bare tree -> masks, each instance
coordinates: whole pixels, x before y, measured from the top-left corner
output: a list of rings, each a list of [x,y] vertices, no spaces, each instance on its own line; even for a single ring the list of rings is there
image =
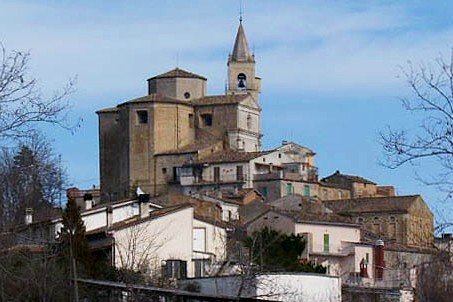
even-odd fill
[[[60,126],[66,129],[74,130],[76,126],[71,126],[67,123],[68,119],[67,113],[71,105],[66,101],[68,95],[74,92],[75,82],[73,78],[59,91],[55,91],[53,95],[49,98],[45,98],[42,94],[37,84],[37,80],[29,74],[29,64],[30,54],[27,52],[15,51],[8,52],[0,42],[0,139],[20,138],[29,136],[30,132],[37,123],[48,123]]]
[[[421,120],[418,128],[409,130],[397,130],[389,128],[386,132],[381,133],[381,140],[385,153],[384,165],[390,168],[397,168],[406,164],[418,164],[423,161],[437,164],[441,167],[435,175],[418,175],[420,180],[427,184],[437,185],[451,196],[453,180],[453,52],[452,48],[450,60],[446,61],[441,55],[431,64],[424,64],[416,65],[409,61],[406,67],[401,67],[401,71],[406,80],[411,91],[411,96],[402,99],[403,107],[408,111],[421,114]]]
[[[61,167],[59,158],[55,155],[49,142],[41,135],[36,133],[31,137],[26,139],[13,148],[4,148],[0,150],[0,230],[10,225],[24,223],[25,208],[33,208],[35,219],[42,219],[52,215],[53,207],[60,204],[63,189],[65,184],[66,174],[63,168]]]
[[[119,276],[120,280],[126,283],[143,283],[156,284],[160,278],[160,265],[157,254],[164,244],[163,234],[166,226],[151,225],[150,221],[132,225],[124,229],[121,234],[117,233],[115,240],[116,265],[119,270]],[[170,237],[167,241],[171,241]]]

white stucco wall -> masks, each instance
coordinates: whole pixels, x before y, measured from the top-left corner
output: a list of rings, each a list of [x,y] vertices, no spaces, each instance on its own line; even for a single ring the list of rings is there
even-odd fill
[[[245,180],[249,179],[249,175],[248,166],[247,162],[236,162],[234,163],[225,163],[213,164],[203,169],[203,180],[210,181],[214,181],[214,168],[219,166],[220,170],[220,182],[233,182],[237,181],[237,166],[243,166],[243,179]]]
[[[201,293],[231,296],[238,296],[241,284],[244,288],[241,293],[240,297],[257,297],[264,300],[283,301],[306,301],[329,302],[341,302],[341,285],[339,277],[335,277],[318,274],[298,273],[283,273],[279,274],[268,274],[258,275],[254,277],[250,276],[231,276],[212,278],[200,278],[183,281],[183,283],[194,282],[198,283],[201,287]]]
[[[163,260],[182,260],[187,261],[187,276],[193,276],[193,268],[191,264],[192,257],[193,233],[193,208],[185,208],[178,211],[154,218],[126,228],[114,230],[113,234],[115,239],[115,265],[118,267],[131,267],[136,268],[138,262],[147,262],[152,273],[159,273],[161,266]]]
[[[312,244],[312,252],[323,253],[324,251],[324,234],[329,234],[329,253],[338,253],[342,252],[342,241],[355,242],[360,242],[360,228],[352,226],[330,225],[321,223],[317,224],[314,222],[312,223],[297,223],[295,226],[295,230],[296,234],[307,233],[311,233],[313,241]]]
[[[223,261],[226,257],[226,245],[227,235],[225,229],[203,221],[194,218],[193,224],[193,228],[201,228],[205,229],[206,243],[205,248],[206,254],[198,253],[194,252],[194,255],[196,258],[211,259],[215,261]],[[214,259],[209,255],[215,256]]]

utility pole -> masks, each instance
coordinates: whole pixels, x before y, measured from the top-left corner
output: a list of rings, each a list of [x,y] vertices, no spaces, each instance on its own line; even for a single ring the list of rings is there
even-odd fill
[[[78,289],[77,276],[76,261],[74,257],[73,250],[73,244],[72,239],[73,233],[72,229],[68,229],[69,234],[70,254],[70,276],[73,280],[74,297],[74,301],[77,302],[79,301]]]

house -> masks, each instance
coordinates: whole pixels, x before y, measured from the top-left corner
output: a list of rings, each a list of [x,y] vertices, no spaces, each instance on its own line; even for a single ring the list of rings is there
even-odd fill
[[[247,188],[255,188],[267,200],[277,199],[285,194],[300,193],[309,196],[316,195],[318,184],[317,180],[318,176],[314,161],[315,152],[296,143],[284,141],[282,145],[273,150],[257,152],[243,152],[235,150],[228,150],[211,154],[204,157],[200,157],[196,160],[190,160],[182,165],[180,169],[180,190],[185,194],[192,194],[203,191],[224,190],[235,190]],[[346,190],[336,188],[332,190]]]
[[[321,179],[320,183],[322,183],[326,186],[331,185],[336,185],[339,187],[346,189],[350,191],[350,198],[371,197],[377,197],[396,196],[394,187],[390,186],[379,186],[374,182],[365,178],[358,176],[343,174],[338,170],[335,173],[322,179]],[[344,197],[339,199],[346,199],[349,197],[343,196]],[[325,197],[324,200],[328,200]]]
[[[200,199],[217,205],[221,208],[223,221],[236,222],[241,220],[240,213],[239,209],[242,207],[255,201],[259,202],[263,201],[261,194],[257,190],[251,189],[242,189],[238,190],[228,190],[208,191],[193,195]]]
[[[196,215],[192,204],[181,204],[166,207],[150,202],[148,194],[141,194],[137,199],[117,201],[98,205],[81,212],[81,217],[85,226],[90,249],[96,253],[97,257],[109,258],[112,264],[119,268],[133,269],[157,276],[163,275],[171,278],[201,276],[211,273],[226,259],[226,226],[220,222]],[[38,245],[43,242],[56,242],[63,225],[61,216],[49,220],[32,223],[18,227],[14,233],[16,240],[12,245]]]
[[[407,246],[420,247],[428,247],[432,246],[434,229],[433,220],[433,215],[428,206],[420,195],[410,195],[408,196],[372,197],[327,201],[323,201],[324,205],[332,210],[337,214],[349,218],[366,229],[380,236],[386,242],[393,242]]]
[[[363,243],[361,240],[361,232],[360,225],[350,222],[349,220],[337,215],[327,213],[323,214],[298,211],[285,211],[274,209],[270,209],[247,223],[246,225],[248,235],[267,227],[288,234],[299,234],[303,235],[306,241],[306,247],[302,254],[302,257],[326,266],[329,275],[340,276],[346,281],[350,275],[359,274],[361,271],[361,264],[366,263],[366,273],[362,271],[362,275],[370,278],[374,278],[374,248],[372,244]]]
[[[113,224],[109,227],[105,227],[86,232],[89,238],[98,236],[97,241],[92,241],[93,247],[98,242],[108,242],[102,247],[107,251],[111,250],[112,260],[115,267],[141,271],[153,277],[180,278],[203,276],[211,272],[211,266],[214,267],[225,260],[226,231],[224,227],[214,224],[203,219],[194,217],[193,207],[187,204],[164,208],[150,212],[148,217],[138,217]]]
[[[83,189],[83,190],[76,187],[73,187],[66,189],[66,194],[68,198],[73,198],[78,206],[83,210],[88,209],[100,203],[100,196],[101,196],[99,187],[93,186],[92,188],[88,189]]]

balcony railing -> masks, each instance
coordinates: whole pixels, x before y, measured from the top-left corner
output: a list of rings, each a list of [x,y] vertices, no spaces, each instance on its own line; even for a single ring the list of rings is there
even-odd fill
[[[282,171],[267,173],[254,174],[253,177],[254,180],[284,180],[301,181],[305,181],[316,182],[318,179],[318,171],[316,167],[312,167],[307,171],[301,171],[305,173],[297,173],[286,171]]]
[[[214,178],[208,177],[204,178],[192,176],[182,176],[180,177],[180,181],[181,185],[203,184],[218,183],[232,183],[236,182],[243,183],[247,181],[248,180],[248,176],[249,175],[246,174],[242,175],[220,175],[219,178]]]

